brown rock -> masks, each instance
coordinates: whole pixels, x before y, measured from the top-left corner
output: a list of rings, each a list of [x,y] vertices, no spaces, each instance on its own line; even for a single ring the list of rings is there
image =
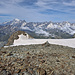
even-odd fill
[[[12,56],[13,54],[12,53],[8,53],[7,56]]]
[[[75,58],[75,56],[72,56],[72,58]]]
[[[5,54],[8,52],[4,51],[0,51]]]
[[[28,51],[27,54],[30,54]]]
[[[40,61],[43,63],[45,63],[45,60]]]
[[[38,68],[37,71],[38,75],[46,75],[46,71],[44,69],[40,68]]]
[[[2,68],[0,68],[0,71],[2,71]]]
[[[32,59],[36,59],[36,56],[32,56]]]
[[[33,74],[33,68],[28,68],[28,72],[31,74]]]
[[[14,73],[20,73],[21,71],[19,68],[17,71],[16,69]]]
[[[48,41],[46,41],[46,42],[41,45],[43,46],[49,46],[50,45]]]
[[[31,57],[29,56],[28,56],[26,57],[28,61]]]
[[[29,65],[30,64],[26,59],[25,64],[25,65]]]
[[[59,62],[61,61],[57,60],[55,61]]]
[[[26,71],[26,68],[22,68],[24,69],[21,69],[21,73],[22,72]]]
[[[0,62],[2,60],[1,56],[0,58]]]

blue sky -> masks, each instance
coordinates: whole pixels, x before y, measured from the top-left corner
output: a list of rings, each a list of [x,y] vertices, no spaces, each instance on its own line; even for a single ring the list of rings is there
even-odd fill
[[[28,22],[40,22],[47,21],[60,22],[65,21],[74,22],[75,24],[75,0],[0,0],[0,23],[1,23],[5,21],[9,21],[14,19],[15,18],[21,19],[22,20],[26,20]]]

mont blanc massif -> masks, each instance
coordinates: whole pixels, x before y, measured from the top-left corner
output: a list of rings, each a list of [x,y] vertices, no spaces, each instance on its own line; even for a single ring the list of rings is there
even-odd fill
[[[66,38],[64,39],[69,38],[70,38],[74,37],[75,31],[75,23],[65,22],[67,21],[61,22],[50,22],[52,21],[48,22],[27,22],[24,20],[15,19],[13,20],[8,22],[4,22],[0,24],[0,41],[4,41],[8,40],[8,39],[13,32],[14,34],[14,32],[19,30],[27,32],[28,34],[35,38],[42,38],[47,39],[52,38],[53,39],[57,39]]]

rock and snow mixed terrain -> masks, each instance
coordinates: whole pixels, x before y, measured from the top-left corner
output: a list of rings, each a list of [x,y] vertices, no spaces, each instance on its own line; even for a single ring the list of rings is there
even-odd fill
[[[70,47],[75,48],[75,39],[31,39],[25,40],[27,39],[24,40],[20,38],[21,39],[15,40],[14,41],[14,42],[12,46],[25,45],[38,44],[42,44],[46,42],[47,41],[51,44],[61,45]]]
[[[23,31],[18,31],[14,33],[13,33],[8,40],[7,44],[5,45],[12,45],[15,39],[16,40],[20,40],[21,43],[23,40],[24,43],[24,41],[29,39],[33,39],[34,38],[30,36],[30,35]],[[22,41],[21,40],[22,38]],[[19,45],[19,42],[18,43]]]
[[[11,46],[14,46],[25,45],[38,44],[42,44],[46,42],[47,41],[51,44],[61,45],[70,47],[75,48],[75,39],[35,39],[27,37],[29,36],[27,33],[27,36],[20,33],[21,34],[16,36],[20,37],[18,39],[14,39],[14,42],[13,40],[12,45],[8,44]],[[12,37],[11,41],[13,39]],[[5,47],[7,47],[6,45]]]
[[[24,45],[37,44],[42,44],[46,42],[47,41],[51,44],[61,45],[70,47],[75,48],[75,39],[28,39],[28,40],[23,38],[22,40],[22,37],[24,36],[20,35],[20,38],[16,40],[14,40],[13,46]]]

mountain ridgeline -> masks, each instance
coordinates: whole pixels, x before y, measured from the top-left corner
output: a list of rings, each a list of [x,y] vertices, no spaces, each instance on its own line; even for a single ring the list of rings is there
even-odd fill
[[[38,38],[42,39],[42,38],[46,39],[44,38],[49,39],[49,38],[56,39],[65,38],[65,39],[74,37],[75,33],[75,23],[65,22],[54,23],[50,21],[51,22],[27,22],[24,20],[15,19],[13,20],[8,22],[4,22],[1,24],[0,25],[0,41],[7,41],[8,39],[11,35],[13,33],[20,30],[20,31],[24,31],[30,35],[35,38],[36,38],[40,39]]]

